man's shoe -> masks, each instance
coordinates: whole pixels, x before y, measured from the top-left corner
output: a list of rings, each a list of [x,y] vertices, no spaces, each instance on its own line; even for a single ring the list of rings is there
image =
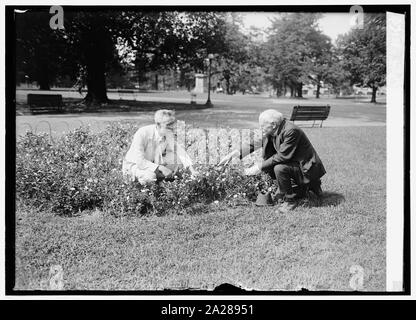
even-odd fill
[[[272,195],[272,199],[275,204],[283,203],[284,199],[285,194],[283,194],[278,191],[276,192]]]
[[[308,190],[307,185],[301,184],[303,185],[298,185],[292,186],[293,191],[295,195],[294,199],[301,199],[306,197],[307,193]]]
[[[309,185],[309,190],[313,192],[317,197],[322,197],[323,192],[321,186],[321,180],[317,180],[315,181],[311,181]]]
[[[296,208],[298,204],[297,201],[289,202],[285,201],[279,205],[278,208],[278,212],[281,213],[285,214],[291,211]]]

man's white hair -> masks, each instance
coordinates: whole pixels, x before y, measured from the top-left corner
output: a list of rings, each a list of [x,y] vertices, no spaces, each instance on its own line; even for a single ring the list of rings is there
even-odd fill
[[[283,119],[283,114],[274,109],[270,109],[263,111],[259,116],[259,123],[273,123],[280,124]]]
[[[176,120],[175,116],[175,112],[174,110],[162,109],[155,112],[154,119],[156,124],[173,122],[174,121]]]

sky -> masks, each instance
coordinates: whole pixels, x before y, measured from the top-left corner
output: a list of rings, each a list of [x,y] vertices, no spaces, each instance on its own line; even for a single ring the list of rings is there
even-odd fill
[[[349,13],[324,13],[322,18],[318,22],[320,28],[324,34],[328,35],[331,39],[334,44],[335,40],[338,35],[346,33],[350,30],[351,26],[350,24],[351,16]],[[264,29],[271,25],[269,18],[276,17],[276,14],[271,12],[254,12],[250,13],[242,13],[243,17],[244,24],[246,28],[253,26]]]

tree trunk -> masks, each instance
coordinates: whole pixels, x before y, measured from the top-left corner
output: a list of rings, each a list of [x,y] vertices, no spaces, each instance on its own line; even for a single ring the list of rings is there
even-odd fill
[[[39,90],[50,90],[50,88],[49,81],[47,76],[41,76],[39,79]]]
[[[48,63],[46,62],[42,62],[38,71],[38,74],[37,78],[40,90],[50,90],[49,72],[48,67]]]
[[[231,74],[230,70],[226,69],[224,70],[223,71],[223,77],[226,83],[226,91],[227,95],[231,94],[230,82]]]
[[[185,71],[182,69],[180,69],[179,76],[179,87],[180,87],[186,86],[188,89],[188,85],[185,77]]]
[[[316,98],[319,99],[320,97],[320,90],[321,86],[320,84],[320,80],[318,77],[317,89],[316,94]]]
[[[224,80],[226,80],[226,91],[229,96],[231,94],[230,87],[230,78],[228,77]]]
[[[293,87],[291,84],[290,89],[290,93],[291,91],[290,96],[293,97],[295,96],[295,92]]]
[[[158,90],[158,75],[156,72],[154,82],[154,89],[157,90]]]
[[[372,86],[372,94],[371,103],[376,103],[376,93],[378,88],[376,86]]]
[[[303,86],[303,84],[301,81],[298,85],[297,90],[297,96],[300,98],[304,97],[303,96],[302,90]]]
[[[86,96],[84,100],[88,105],[94,104],[95,105],[99,105],[103,103],[107,103],[108,99],[106,91],[105,66],[105,62],[102,54],[99,49],[99,46],[91,46],[86,55],[87,60],[87,64],[86,68],[87,72],[86,82],[88,91]]]

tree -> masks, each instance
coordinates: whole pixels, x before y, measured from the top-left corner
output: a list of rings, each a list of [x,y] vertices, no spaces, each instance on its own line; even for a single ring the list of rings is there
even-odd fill
[[[95,104],[99,105],[108,102],[106,86],[106,72],[113,68],[117,68],[123,59],[116,47],[121,37],[125,37],[129,35],[133,27],[133,20],[131,16],[122,11],[112,11],[108,10],[91,12],[89,11],[72,11],[69,9],[64,9],[65,15],[64,30],[60,33],[66,41],[67,46],[75,53],[72,57],[76,64],[85,71],[82,76],[82,80],[86,85],[88,90],[87,95],[84,100],[88,105]]]
[[[51,16],[47,10],[39,11],[34,11],[28,10],[20,13],[15,13],[16,29],[16,71],[18,76],[16,80],[20,82],[28,81],[32,82],[36,81],[41,90],[49,90],[51,84],[53,84],[58,74],[64,73],[67,65],[64,62],[66,61],[65,56],[69,54],[59,34],[50,28],[49,24],[49,20]]]
[[[317,88],[316,93],[316,98],[320,98],[320,90],[322,83],[332,76],[332,67],[334,63],[334,55],[332,51],[332,45],[329,37],[323,34],[318,30],[315,32],[311,32],[309,36],[308,40],[310,47],[310,52],[306,59],[307,63],[304,67],[304,72],[308,72],[308,78],[315,84]]]
[[[271,28],[268,30],[269,36],[263,51],[263,67],[268,75],[267,79],[273,86],[276,90],[278,96],[286,93],[287,87],[289,87],[291,96],[302,97],[302,88],[304,83],[311,82],[317,86],[317,90],[316,97],[319,98],[321,86],[323,82],[333,81],[333,66],[336,66],[336,60],[330,38],[322,33],[317,24],[320,14],[300,13],[283,13],[280,17],[273,20]]]
[[[372,95],[371,102],[376,103],[376,93],[379,87],[386,83],[386,19],[385,14],[365,14],[363,29],[354,29],[347,34],[338,38],[337,43],[338,48],[341,53],[345,70],[348,71],[351,83],[360,86],[366,86],[372,88]]]
[[[317,28],[317,24],[320,14],[301,13],[286,13],[272,21],[272,25],[269,31],[269,35],[266,47],[265,56],[267,71],[270,75],[270,79],[277,92],[281,94],[283,88],[285,92],[288,85],[292,96],[302,97],[302,89],[304,81],[309,81],[309,74],[311,73],[310,64],[312,59],[316,58],[314,55],[317,47],[314,43],[318,37],[319,32]]]
[[[209,52],[221,52],[224,45],[224,13],[210,12],[154,12],[102,10],[98,11],[75,11],[69,7],[64,7],[64,30],[50,30],[49,25],[50,14],[42,11],[42,20],[36,14],[24,15],[19,23],[18,52],[18,70],[34,70],[31,74],[32,79],[38,78],[41,83],[51,83],[56,74],[65,72],[70,73],[73,80],[77,78],[80,86],[86,85],[88,90],[87,95],[84,100],[88,105],[106,103],[108,100],[106,92],[106,74],[113,70],[119,70],[136,65],[143,71],[174,68],[187,64],[196,70],[204,70],[203,60]],[[31,59],[33,52],[41,52],[36,55],[39,59]],[[51,69],[55,66],[59,67],[59,72]],[[60,44],[55,46],[54,41]],[[42,77],[46,79],[42,82]]]
[[[242,19],[240,14],[232,12],[233,13],[221,13],[217,27],[219,37],[215,40],[215,47],[208,47],[209,53],[214,53],[215,57],[215,61],[211,75],[220,74],[220,81],[225,81],[226,89],[226,94],[232,94],[236,91],[235,81],[241,74],[242,66],[247,64],[249,61],[249,54],[250,38],[241,31]]]
[[[204,72],[205,67],[204,62],[210,52],[217,57],[223,57],[228,51],[226,40],[226,13],[216,12],[151,12],[136,18],[132,34],[124,40],[124,45],[135,55],[134,64],[139,74],[143,74],[152,70],[155,77],[155,89],[159,72],[165,72],[171,70],[180,71],[180,84],[190,87],[189,77],[197,73]],[[220,63],[218,58],[215,65]],[[216,70],[213,74],[220,72]]]
[[[109,11],[85,12],[74,11],[69,8],[64,8],[64,29],[52,30],[49,25],[50,16],[49,7],[35,11],[29,10],[17,16],[16,22],[17,40],[16,53],[17,71],[28,75],[31,80],[36,80],[39,84],[41,89],[48,89],[57,77],[68,75],[75,81],[78,75],[88,88],[88,93],[85,99],[87,104],[107,102],[105,78],[105,73],[109,68],[113,68],[119,61],[118,55],[115,44],[119,36],[126,33],[131,26],[128,19],[123,19],[122,12]]]

